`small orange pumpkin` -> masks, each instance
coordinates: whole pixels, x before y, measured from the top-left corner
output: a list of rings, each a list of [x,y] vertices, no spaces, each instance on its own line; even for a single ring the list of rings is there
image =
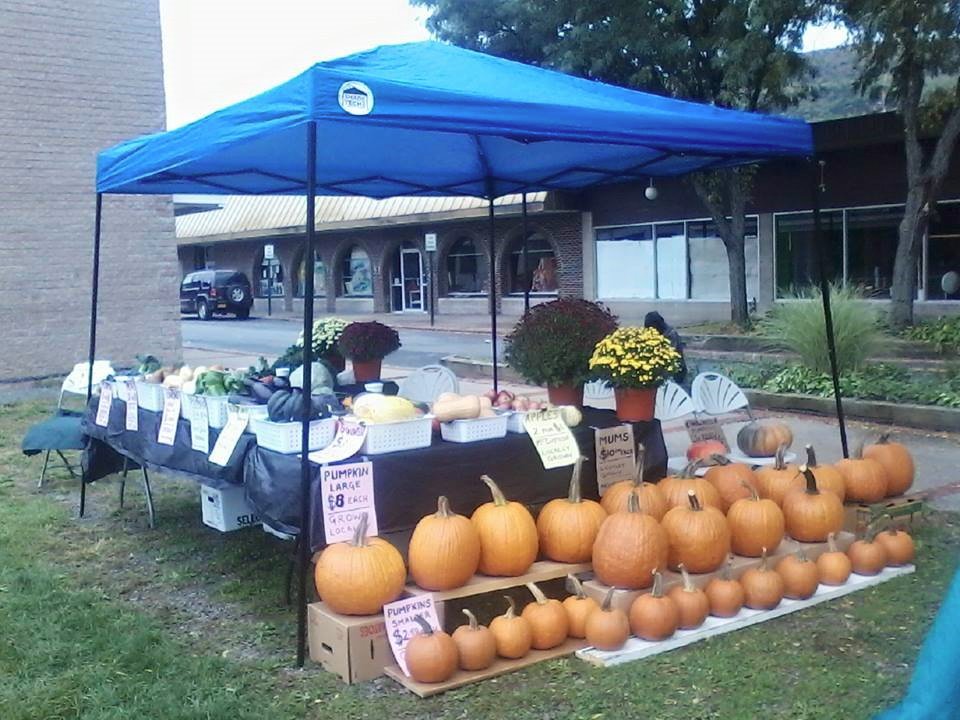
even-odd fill
[[[638,448],[639,460],[636,465],[635,476],[633,480],[626,480],[618,482],[608,487],[601,498],[601,505],[608,514],[626,510],[630,494],[634,493],[638,496],[639,512],[653,516],[658,522],[668,510],[667,501],[659,484],[648,483],[643,481],[644,467],[644,450],[642,446]]]
[[[789,426],[778,420],[754,420],[741,428],[737,435],[737,445],[748,457],[767,457],[774,456],[778,448],[783,445],[789,448],[793,441],[793,435]]]
[[[485,575],[514,577],[524,574],[537,557],[539,545],[536,524],[527,508],[520,503],[506,500],[501,490],[489,476],[485,475],[481,479],[490,489],[492,501],[483,504],[474,511],[471,520],[479,535],[481,548],[479,571]]]
[[[844,478],[847,500],[864,503],[873,503],[882,500],[887,494],[888,482],[885,469],[877,460],[862,457],[863,445],[855,453],[854,457],[841,460],[836,463],[836,468]]]
[[[682,584],[675,586],[668,592],[668,596],[674,600],[679,612],[679,628],[684,629],[690,629],[698,627],[703,623],[710,611],[710,602],[703,590],[693,584],[685,567],[682,563],[679,567],[682,577]]]
[[[669,552],[669,541],[665,530],[654,518],[639,511],[637,493],[631,493],[628,503],[628,511],[611,513],[603,522],[593,547],[593,567],[596,578],[608,586],[629,589],[641,589],[649,586],[652,581],[652,570],[666,565]]]
[[[755,473],[749,466],[743,463],[732,463],[724,455],[715,455],[710,458],[711,465],[703,477],[715,487],[720,497],[721,503],[720,508],[725,514],[737,500],[750,497],[750,491],[747,486],[752,487],[756,481]]]
[[[787,534],[797,540],[803,542],[823,542],[831,532],[838,532],[842,527],[844,519],[843,503],[836,494],[829,492],[821,493],[818,488],[814,474],[805,466],[801,466],[800,470],[805,479],[805,488],[793,488],[784,498],[782,506]]]
[[[469,519],[464,516],[453,513],[445,496],[439,496],[437,513],[426,516],[419,521],[412,534],[408,551],[409,570],[414,582],[421,588],[436,591],[461,587],[477,572],[480,556],[480,539],[476,529]]]
[[[755,471],[756,481],[755,486],[760,497],[772,500],[779,505],[782,505],[783,499],[787,492],[795,486],[797,479],[801,477],[797,465],[785,463],[784,456],[787,449],[786,445],[781,444],[776,451],[773,465],[761,467]]]
[[[508,603],[508,607],[504,614],[496,617],[491,622],[489,628],[495,639],[497,652],[500,657],[511,659],[517,659],[524,656],[530,651],[532,644],[532,631],[526,618],[516,615],[515,601],[509,596],[505,596]]]
[[[807,458],[807,467],[813,472],[818,489],[822,492],[827,491],[834,492],[843,502],[846,497],[846,486],[843,476],[834,465],[818,465],[815,451],[812,445],[805,446]],[[795,482],[796,486],[802,487],[805,483],[804,479],[798,472]]]
[[[888,554],[884,545],[876,540],[876,532],[874,528],[868,527],[861,538],[854,541],[848,549],[847,553],[850,559],[853,572],[865,576],[871,576],[879,574],[886,566],[888,562]]]
[[[542,509],[536,521],[540,548],[544,556],[553,561],[568,563],[582,563],[590,560],[594,541],[601,525],[608,514],[600,504],[592,500],[583,500],[581,493],[581,475],[584,458],[580,457],[575,463],[567,497],[551,500]]]
[[[883,545],[887,552],[888,558],[887,564],[891,566],[900,566],[908,564],[914,560],[915,554],[914,541],[908,533],[895,527],[892,523],[892,517],[887,514],[888,528],[876,535],[876,541]]]
[[[819,570],[817,564],[810,560],[802,548],[795,553],[783,558],[778,564],[776,569],[783,581],[784,591],[784,596],[793,599],[807,599],[815,593],[819,584]]]
[[[915,465],[911,454],[907,448],[900,443],[890,441],[889,434],[884,432],[879,438],[876,443],[868,445],[863,449],[863,457],[875,460],[884,468],[887,480],[887,497],[903,495],[912,486],[915,476]]]
[[[839,550],[836,544],[834,533],[830,533],[827,539],[829,549],[817,558],[817,564],[820,575],[820,582],[825,585],[837,586],[845,584],[849,578],[852,568],[850,560],[846,553]]]
[[[753,486],[745,485],[751,497],[735,501],[726,515],[730,531],[731,547],[735,554],[750,557],[759,557],[765,546],[771,552],[775,551],[782,540],[785,530],[785,522],[782,510],[773,499],[760,498]]]
[[[688,507],[687,495],[691,490],[695,492],[701,504],[718,508],[722,507],[722,501],[719,494],[713,484],[701,477],[695,475],[695,470],[701,466],[699,462],[689,463],[678,475],[669,476],[661,480],[658,484],[667,502],[668,510],[675,507]]]
[[[567,589],[573,593],[563,600],[562,604],[567,614],[569,623],[568,630],[569,636],[575,638],[585,638],[587,620],[590,614],[600,607],[595,600],[585,594],[581,582],[573,575],[567,575]]]
[[[611,587],[606,594],[602,603],[598,609],[591,613],[587,619],[586,628],[586,639],[591,645],[600,650],[611,651],[619,649],[624,645],[630,634],[630,624],[626,613],[622,609],[611,607],[611,602],[615,589]]]
[[[434,630],[420,614],[413,617],[421,627],[422,633],[410,638],[405,650],[406,665],[412,679],[422,683],[439,683],[448,680],[457,670],[459,663],[459,654],[457,646],[451,636],[441,630]]]
[[[717,617],[732,617],[738,614],[744,603],[744,590],[739,581],[732,576],[732,564],[733,560],[732,555],[723,567],[719,576],[711,578],[704,590],[710,605],[710,613]]]
[[[629,624],[633,634],[642,639],[650,641],[660,641],[672,636],[678,628],[680,619],[679,610],[673,599],[663,594],[663,583],[662,574],[657,570],[653,570],[653,586],[651,592],[643,594],[634,599],[629,610]]]
[[[522,615],[529,623],[532,635],[532,647],[539,650],[546,650],[562,644],[568,637],[569,621],[566,611],[560,601],[555,599],[548,599],[540,589],[533,582],[529,582],[525,585],[534,597],[534,602],[527,604],[524,608]]]
[[[688,493],[688,507],[673,507],[663,519],[662,524],[669,541],[669,567],[677,570],[682,563],[691,572],[701,573],[715,571],[723,562],[730,551],[730,531],[725,517],[719,508],[701,505],[699,498],[691,489]]]
[[[459,657],[459,665],[461,669],[469,671],[482,670],[490,666],[496,657],[497,652],[496,639],[491,630],[485,626],[478,624],[476,617],[469,609],[463,607],[462,612],[468,617],[468,623],[460,626],[453,631],[452,638],[457,646]]]
[[[769,569],[766,551],[764,549],[759,567],[746,570],[741,576],[740,582],[744,590],[744,604],[748,607],[761,610],[769,610],[779,606],[784,594],[784,582],[780,574],[774,570]]]

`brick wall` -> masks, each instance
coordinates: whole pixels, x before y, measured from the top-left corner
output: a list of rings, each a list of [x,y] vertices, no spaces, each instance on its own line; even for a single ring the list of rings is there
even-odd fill
[[[0,319],[5,331],[0,380],[63,373],[87,356],[94,213],[94,176],[97,151],[125,138],[164,128],[164,102],[158,0],[91,0],[76,4],[57,0],[15,0],[0,3],[0,234]],[[180,337],[176,289],[179,278],[171,203],[167,197],[105,196],[104,204],[97,356],[122,364],[144,350],[172,360],[180,355]]]

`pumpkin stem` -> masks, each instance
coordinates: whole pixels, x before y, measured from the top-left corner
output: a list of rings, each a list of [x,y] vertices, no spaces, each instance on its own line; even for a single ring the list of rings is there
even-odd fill
[[[687,464],[681,472],[679,477],[686,479],[689,479],[695,477],[695,473],[697,469],[703,466],[703,462],[702,459],[697,459]]]
[[[693,584],[686,568],[685,564],[681,563],[678,566],[682,576],[683,586],[683,590],[687,592],[696,592],[697,588]]]
[[[805,563],[810,561],[806,553],[804,548],[801,547],[797,550],[796,555],[797,559],[801,562]]]
[[[741,480],[741,485],[747,489],[750,493],[750,499],[754,502],[758,502],[760,499],[759,495],[754,485],[749,482],[745,480]]]
[[[894,519],[892,515],[886,512],[882,517],[886,522],[886,529],[888,533],[892,536],[896,535],[898,531],[894,524]]]
[[[601,606],[601,610],[609,612],[611,608],[612,599],[616,589],[612,587],[608,589],[608,590],[602,602]]]
[[[639,496],[635,491],[631,491],[628,497],[627,506],[627,512],[632,513],[640,513]]]
[[[637,451],[635,469],[634,486],[639,487],[643,482],[645,467],[645,447],[641,442],[637,447]]]
[[[516,613],[516,605],[515,601],[512,596],[506,595],[504,596],[508,603],[508,607],[503,616],[509,619],[515,617]]]
[[[786,464],[784,459],[787,448],[788,447],[786,443],[781,443],[776,450],[774,458],[775,459],[774,466],[774,470],[781,471],[786,469]]]
[[[437,510],[435,517],[440,518],[449,518],[455,516],[451,509],[448,498],[442,495],[438,497]]]
[[[462,611],[468,618],[470,630],[475,631],[478,629],[478,623],[477,619],[475,615],[471,610],[467,608],[463,608]]]
[[[887,432],[880,434],[876,444],[888,444],[890,441],[890,434]]]
[[[481,480],[487,485],[490,490],[494,504],[499,507],[507,505],[507,501],[502,491],[489,475],[482,475]]]
[[[581,583],[579,579],[572,574],[568,574],[565,583],[567,591],[579,599],[587,599]]]
[[[732,568],[734,557],[732,554],[729,554],[726,562],[723,566],[721,570],[721,580],[728,581],[732,580]]]
[[[805,492],[812,495],[819,494],[819,490],[817,486],[816,479],[814,474],[807,465],[801,465],[799,469],[805,478],[806,484]]]
[[[690,506],[692,510],[698,512],[703,510],[702,506],[694,490],[688,490],[688,499]]]
[[[817,460],[814,448],[810,443],[805,446],[807,458],[806,464],[809,468],[813,468],[817,466]]]
[[[723,466],[731,464],[731,462],[728,458],[723,455],[719,454],[710,455],[708,459],[711,464],[717,466]]]
[[[835,533],[829,533],[827,538],[828,548],[829,552],[838,552],[838,549],[836,543]]]
[[[538,605],[543,605],[549,602],[547,598],[539,587],[533,582],[524,583],[533,596]]]
[[[568,492],[568,502],[578,504],[582,502],[581,487],[581,476],[583,463],[585,458],[581,456],[575,461]]]
[[[652,573],[654,578],[651,593],[652,597],[657,598],[663,597],[663,582],[662,575],[657,568],[652,571]]]
[[[363,547],[367,546],[368,513],[362,512],[350,543],[353,547]]]
[[[861,439],[857,445],[854,451],[853,456],[854,459],[863,459],[863,452],[865,444],[865,439]]]
[[[422,630],[424,635],[432,635],[434,632],[433,628],[429,624],[422,615],[418,614],[413,618],[420,626]]]
[[[762,546],[761,562],[759,570],[764,572],[768,570],[768,565],[767,548]]]
[[[866,543],[873,543],[879,531],[877,523],[883,518],[879,518],[865,525],[863,529],[862,538]]]

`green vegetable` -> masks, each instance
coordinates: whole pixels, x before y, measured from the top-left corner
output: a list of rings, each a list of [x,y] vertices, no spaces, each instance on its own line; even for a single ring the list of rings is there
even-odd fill
[[[143,375],[156,372],[158,370],[162,367],[160,360],[152,355],[149,354],[145,355],[137,355],[136,358],[139,364],[136,372]]]

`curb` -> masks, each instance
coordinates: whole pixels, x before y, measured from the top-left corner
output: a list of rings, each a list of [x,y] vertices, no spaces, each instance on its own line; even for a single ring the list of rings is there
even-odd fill
[[[453,328],[445,326],[437,325],[432,326],[413,323],[393,322],[388,322],[387,324],[396,329],[409,330],[419,330],[431,332],[444,332],[462,334],[473,334],[489,336],[490,332],[489,329],[472,328]],[[282,322],[302,324],[302,318],[294,317],[271,317],[259,316],[251,316],[251,319],[258,320],[264,320],[272,322]],[[505,340],[506,334],[498,331],[498,340]],[[386,320],[381,320],[381,322],[386,322]]]

